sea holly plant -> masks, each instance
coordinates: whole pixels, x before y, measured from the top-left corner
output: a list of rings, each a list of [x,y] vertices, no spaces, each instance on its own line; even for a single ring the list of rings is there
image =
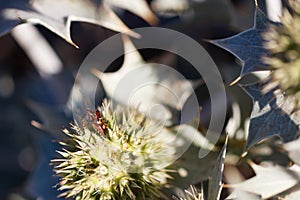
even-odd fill
[[[299,134],[300,117],[299,116],[299,84],[300,86],[298,57],[299,51],[299,37],[296,30],[299,25],[299,14],[298,1],[288,1],[293,6],[291,7],[292,13],[286,9],[283,14],[281,23],[277,23],[271,22],[257,6],[255,13],[254,26],[250,29],[228,38],[210,41],[217,45],[232,53],[242,61],[243,65],[241,75],[231,84],[234,84],[239,81],[247,74],[263,70],[270,70],[271,74],[268,78],[257,83],[253,83],[245,85],[241,85],[253,100],[253,110],[250,119],[249,133],[245,150],[246,152],[257,143],[265,139],[275,136],[280,137],[282,141],[287,142],[294,140]]]
[[[157,79],[167,83],[169,88],[174,87],[174,82],[181,87],[173,89],[179,97],[186,96],[186,93],[190,93],[191,83],[184,79],[179,79],[175,74],[167,73],[154,65],[146,65],[128,38],[124,37],[125,49],[129,48],[134,52],[126,56],[123,65],[119,71],[107,74],[92,70],[103,82],[104,88],[110,98],[119,104],[115,109],[105,104],[96,111],[88,111],[86,119],[81,120],[79,125],[73,127],[75,134],[64,131],[71,138],[71,144],[76,145],[70,148],[69,143],[63,141],[63,145],[69,146],[65,152],[60,152],[62,159],[56,159],[52,162],[59,162],[56,166],[56,174],[61,177],[60,190],[66,190],[62,195],[68,197],[74,197],[82,199],[96,199],[100,198],[121,199],[149,199],[170,198],[174,193],[173,188],[184,188],[188,185],[207,179],[212,173],[213,166],[217,166],[211,179],[209,199],[219,198],[222,186],[222,174],[226,147],[222,149],[221,158],[217,160],[217,153],[213,152],[205,158],[200,159],[196,156],[200,147],[208,149],[214,147],[202,135],[198,130],[187,124],[167,126],[164,118],[149,117],[146,112],[139,109],[137,103],[131,105],[134,109],[124,110],[124,98],[116,99],[112,92],[115,88],[109,82],[123,78],[125,71],[140,65],[139,72],[146,70],[146,76],[142,79],[152,83]],[[160,103],[164,105],[171,102],[164,90],[160,91],[156,84],[150,88],[143,88],[143,97],[152,101],[146,101],[148,107],[154,104]],[[102,177],[98,170],[103,164],[111,174],[107,173]],[[124,176],[128,183],[128,189],[122,188],[119,183]],[[78,177],[76,171],[84,170],[82,177]],[[89,157],[89,161],[81,160],[82,155]],[[136,73],[132,75],[141,77],[143,73]],[[72,168],[68,163],[72,163],[75,159],[75,163]],[[163,81],[162,75],[170,79]],[[126,83],[132,85],[130,78]],[[94,161],[99,164],[93,163],[90,169],[90,164]],[[156,96],[166,98],[155,99]],[[178,152],[184,154],[177,157]],[[180,108],[170,104],[175,109]],[[90,179],[95,180],[90,183]],[[95,183],[96,179],[100,181]]]
[[[175,138],[167,128],[163,126],[158,122],[148,117],[141,113],[136,109],[130,109],[126,110],[120,106],[113,108],[110,102],[104,101],[101,107],[95,112],[89,111],[80,126],[73,125],[72,132],[65,130],[63,131],[70,139],[60,143],[65,147],[62,151],[58,151],[62,158],[51,160],[55,165],[55,171],[57,175],[61,177],[59,189],[64,192],[60,196],[71,197],[75,197],[79,199],[152,199],[165,198],[161,189],[172,187],[169,181],[177,171],[168,167],[172,163],[175,156],[177,146],[171,138]],[[219,199],[222,186],[222,177],[227,141],[220,154],[211,180],[209,184],[208,199]]]
[[[94,1],[90,0],[82,1],[19,0],[12,2],[0,2],[0,34],[3,35],[21,23],[30,23],[39,24],[47,28],[75,46],[70,35],[70,26],[72,21],[92,23],[122,33],[125,54],[123,62],[118,70],[109,72],[96,70],[98,62],[89,75],[101,83],[107,100],[95,99],[101,105],[97,108],[85,108],[84,116],[77,117],[69,129],[65,129],[62,135],[60,130],[70,122],[59,115],[73,112],[65,104],[62,109],[47,109],[39,104],[28,101],[27,105],[36,113],[43,123],[32,121],[32,125],[50,134],[62,147],[56,147],[57,154],[50,162],[59,180],[56,186],[60,193],[61,198],[90,199],[164,199],[197,200],[219,200],[225,196],[229,199],[263,199],[272,198],[299,199],[300,183],[299,162],[299,136],[300,114],[299,108],[300,80],[300,44],[299,40],[300,24],[300,2],[296,0],[287,1],[289,5],[284,11],[280,22],[272,22],[256,5],[253,27],[229,38],[214,40],[210,42],[230,52],[242,62],[243,66],[239,76],[228,90],[228,113],[229,123],[225,124],[217,145],[205,138],[206,127],[199,116],[184,121],[178,118],[184,106],[191,113],[200,113],[201,108],[192,109],[189,103],[191,93],[208,85],[199,84],[199,76],[195,81],[187,80],[177,72],[175,68],[185,69],[185,65],[168,69],[163,65],[152,63],[138,51],[129,37],[141,37],[125,25],[119,17],[122,8],[140,17],[151,25],[157,24],[158,20],[144,0],[134,0],[129,4],[121,0]],[[233,97],[242,93],[253,103],[252,113],[242,116],[247,108],[245,101]],[[140,92],[131,96],[120,86],[130,86]],[[206,157],[199,159],[199,148],[213,150]],[[252,74],[262,70],[270,72],[267,77],[260,78]],[[158,7],[163,1],[153,1],[148,4],[159,11],[165,10]],[[159,104],[161,108],[152,113],[147,113],[147,109]],[[78,102],[87,102],[89,97],[77,95]],[[41,195],[36,193],[32,196],[54,199],[55,194],[48,198],[48,193]],[[245,83],[233,84],[244,80],[250,76],[256,80]],[[44,183],[44,179],[38,177],[35,184]],[[183,9],[187,11],[190,4],[185,1]],[[201,89],[197,94],[200,99],[204,96]],[[246,156],[253,161],[246,162],[242,157]],[[50,160],[49,152],[42,160]],[[206,104],[201,101],[201,106],[207,109]],[[162,111],[168,111],[166,116],[162,115]],[[235,86],[240,92],[233,92]],[[162,55],[161,60],[169,60]],[[192,55],[199,52],[187,52]],[[223,75],[229,72],[223,69]],[[249,126],[245,119],[249,117]],[[245,131],[240,126],[245,124]],[[178,62],[175,58],[170,62]],[[127,105],[130,96],[131,103]]]

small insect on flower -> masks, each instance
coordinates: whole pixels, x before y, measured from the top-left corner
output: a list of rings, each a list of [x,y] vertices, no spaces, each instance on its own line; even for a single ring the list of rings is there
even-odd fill
[[[96,129],[103,135],[106,135],[107,129],[108,131],[108,126],[106,121],[101,115],[100,111],[98,110],[96,110],[95,115],[96,113],[97,122],[97,126],[93,127]]]
[[[161,199],[160,196],[163,196],[162,189],[168,187],[168,180],[172,178],[169,174],[170,170],[167,167],[173,157],[173,153],[176,149],[168,142],[160,137],[168,133],[166,129],[157,125],[156,121],[144,115],[134,108],[129,108],[119,105],[113,108],[110,101],[104,100],[101,107],[97,110],[88,110],[81,123],[82,127],[78,128],[75,124],[71,132],[64,131],[69,138],[65,143],[61,143],[64,147],[59,153],[59,158],[51,161],[55,166],[55,172],[60,178],[59,186],[58,190],[63,192],[59,195],[62,197],[84,200],[148,200]]]
[[[87,114],[90,122],[91,122],[93,127],[97,132],[103,136],[106,136],[107,134],[108,126],[106,121],[101,115],[100,111],[98,110],[94,111],[94,112],[90,110],[87,110]]]

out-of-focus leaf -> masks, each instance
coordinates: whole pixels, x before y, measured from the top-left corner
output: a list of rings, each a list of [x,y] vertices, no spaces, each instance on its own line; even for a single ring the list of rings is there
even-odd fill
[[[124,62],[121,68],[117,72],[109,73],[105,73],[95,70],[94,73],[101,81],[106,93],[110,98],[119,103],[130,106],[138,107],[141,111],[146,113],[155,118],[165,121],[169,125],[175,123],[179,123],[180,118],[180,114],[179,112],[186,101],[193,92],[195,87],[201,82],[199,81],[188,81],[178,72],[174,69],[160,64],[148,63],[144,61],[139,53],[135,48],[129,38],[124,37],[124,46],[125,52],[131,52],[126,54],[125,55]],[[199,115],[199,110],[192,110],[190,118],[191,120]]]
[[[246,191],[252,193],[259,195],[264,199],[272,197],[295,186],[300,180],[300,172],[298,168],[285,168],[280,166],[264,167],[257,165],[252,163],[251,165],[256,174],[256,176],[241,183],[234,185],[234,187],[238,190]]]
[[[300,199],[300,184],[297,185],[289,190],[282,193],[277,196],[280,197],[285,200],[293,200]]]
[[[284,200],[291,200],[300,199],[300,190],[299,190],[297,191],[296,191],[284,197]]]
[[[236,30],[244,30],[248,28],[253,24],[252,19],[251,19],[253,15],[252,11],[254,6],[253,1],[239,1],[217,0],[203,0],[199,1],[191,0],[151,0],[151,7],[157,14],[158,12],[160,16],[164,16],[168,17],[173,16],[178,16],[184,19],[186,14],[188,14],[189,18],[188,20],[179,20],[181,25],[178,27],[182,30],[191,30],[191,27],[186,27],[183,24],[189,23],[193,21],[189,26],[194,26],[195,22],[198,27],[204,28],[208,28],[210,26],[203,26],[206,22],[211,23],[215,25],[215,23],[212,23],[211,18],[217,19],[216,23],[221,24],[229,24]],[[220,8],[222,8],[222,13],[218,13],[218,15],[213,15],[213,13]]]
[[[191,2],[187,0],[155,0],[151,2],[151,7],[152,7],[154,11],[161,13],[159,14],[164,14],[169,13],[167,14],[174,13],[180,13],[185,11],[191,6],[190,4]]]
[[[0,36],[10,31],[15,26],[22,23],[26,23],[41,24],[64,39],[68,42],[76,46],[71,39],[70,30],[71,22],[73,21],[93,23],[115,31],[125,33],[137,37],[138,35],[129,29],[110,8],[110,6],[115,6],[127,9],[143,18],[150,23],[154,23],[157,20],[154,14],[152,13],[144,0],[134,0],[130,4],[116,0],[111,1],[107,1],[109,4],[103,2],[99,3],[95,0],[85,0],[81,1],[63,0],[58,1],[56,0],[20,0],[16,1],[4,1],[0,2]],[[135,7],[131,6],[134,2]]]
[[[48,164],[50,160],[57,156],[55,151],[60,148],[59,147],[58,143],[54,143],[52,138],[47,135],[43,134],[36,134],[36,147],[39,154],[39,159],[37,164],[34,170],[30,175],[27,181],[25,192],[37,199],[63,199],[58,197],[59,193],[56,188],[54,188],[58,181],[58,177],[55,177],[53,171],[53,167]]]
[[[284,148],[288,153],[289,157],[296,163],[299,165],[300,165],[300,139],[297,139],[297,140],[284,144]]]
[[[263,40],[261,35],[267,28],[269,23],[272,23],[264,14],[259,8],[256,8],[255,14],[254,25],[251,29],[245,31],[231,37],[223,39],[209,41],[212,43],[230,52],[240,59],[243,63],[242,71],[240,77],[251,72],[263,70],[267,70],[268,66],[262,62],[261,57],[267,55],[267,51],[263,47]]]
[[[172,174],[172,175],[174,179],[170,181],[170,184],[177,187],[182,188],[186,188],[190,186],[192,184],[196,184],[206,180],[210,177],[208,176],[211,175],[217,159],[218,155],[216,152],[211,152],[206,156],[203,158],[199,159],[198,154],[200,149],[192,145],[189,148],[172,166],[176,169],[178,169],[178,174]]]
[[[253,109],[250,120],[249,134],[247,139],[246,150],[247,151],[253,146],[262,140],[273,136],[277,136],[284,142],[289,142],[295,139],[295,138],[299,133],[300,116],[300,112],[293,112],[293,106],[291,106],[291,101],[289,99],[285,99],[282,94],[275,94],[274,90],[269,92],[265,94],[262,91],[267,83],[265,82],[260,82],[252,84],[242,86],[251,97],[254,101],[253,105]]]
[[[118,7],[129,11],[137,15],[142,18],[150,24],[154,25],[158,23],[158,19],[150,9],[146,1],[144,0],[130,0],[130,3],[127,2],[129,1],[119,0],[104,0],[104,2],[108,5]]]
[[[45,105],[40,104],[32,101],[27,101],[27,106],[38,116],[41,123],[40,123],[36,121],[32,121],[32,125],[39,129],[44,131],[47,133],[51,134],[52,137],[57,139],[58,138],[63,138],[61,137],[65,135],[62,132],[63,127],[70,123],[70,119],[68,119],[66,112],[66,110],[61,107],[53,107]]]
[[[210,174],[212,174],[213,166],[215,166],[218,155],[216,152],[211,152],[205,157],[200,159],[198,156],[200,148],[211,149],[211,145],[207,139],[201,135],[201,133],[189,125],[180,125],[172,128],[173,138],[175,133],[176,140],[172,143],[175,148],[176,146],[176,151],[182,154],[172,165],[172,166],[178,173],[171,174],[174,179],[170,180],[170,184],[175,187],[184,188],[188,188],[190,185],[195,184],[208,179]],[[166,136],[169,138],[172,136]],[[175,192],[170,192],[173,194]]]
[[[244,200],[244,199],[248,200],[252,199],[250,200],[261,200],[261,197],[259,195],[251,193],[245,191],[241,191],[235,190],[225,199],[228,200]]]
[[[208,196],[207,200],[219,200],[220,198],[222,187],[223,183],[222,182],[223,173],[224,169],[224,165],[227,147],[228,140],[228,136],[227,135],[225,142],[225,143],[220,153],[218,158],[217,163],[213,171],[212,177],[209,181],[208,190]]]
[[[231,138],[243,138],[246,140],[248,129],[247,125],[249,121],[249,117],[251,113],[252,105],[252,100],[249,96],[240,86],[237,85],[226,87],[229,98],[228,98],[231,102],[232,115],[229,120],[226,126],[226,131],[230,139]]]

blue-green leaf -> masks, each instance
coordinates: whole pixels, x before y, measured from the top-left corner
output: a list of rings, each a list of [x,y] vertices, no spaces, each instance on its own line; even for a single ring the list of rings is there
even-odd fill
[[[149,22],[153,24],[157,22],[157,18],[153,14],[144,0],[132,0],[129,7],[124,1],[116,0],[105,2],[101,1],[101,3],[95,0],[74,1],[70,0],[62,0],[58,1],[46,0],[42,1],[32,0],[33,1],[25,0],[19,0],[15,1],[0,1],[0,36],[6,34],[14,27],[22,23],[28,23],[39,24],[47,28],[64,39],[71,44],[75,45],[71,39],[70,30],[71,23],[72,21],[92,23],[119,32],[125,33],[137,37],[138,35],[129,29],[119,18],[110,7],[117,7],[129,10]]]
[[[268,66],[262,62],[261,57],[267,55],[267,51],[263,47],[263,41],[261,34],[268,28],[268,24],[272,23],[262,12],[259,8],[256,8],[255,14],[254,25],[252,28],[233,36],[223,39],[209,41],[212,43],[230,52],[238,58],[243,62],[243,68],[240,76],[256,71],[267,70]]]
[[[289,99],[285,98],[283,94],[274,94],[275,90],[272,90],[267,93],[263,93],[262,91],[266,84],[269,84],[266,82],[260,82],[252,84],[242,86],[249,95],[250,95],[254,102],[253,105],[253,110],[251,115],[250,122],[249,133],[246,146],[246,151],[259,142],[265,139],[270,137],[275,136],[279,137],[283,142],[288,142],[294,140],[299,133],[299,127],[300,117],[299,112],[293,112],[293,108],[292,103]]]
[[[207,200],[219,200],[220,198],[222,187],[223,186],[222,179],[223,175],[225,158],[226,154],[228,139],[228,135],[225,142],[225,143],[219,155],[216,166],[215,167],[213,172],[212,177],[209,181],[208,190],[208,196]]]

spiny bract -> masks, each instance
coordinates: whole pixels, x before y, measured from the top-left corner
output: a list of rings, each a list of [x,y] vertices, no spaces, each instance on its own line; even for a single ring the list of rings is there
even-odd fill
[[[293,99],[293,105],[295,109],[300,109],[300,34],[300,0],[289,0],[291,7],[291,12],[286,9],[283,13],[281,25],[272,25],[268,31],[263,34],[263,38],[266,40],[265,44],[265,48],[269,51],[269,55],[263,58],[265,63],[272,67],[273,71],[271,77],[271,81],[266,88],[267,92],[275,87],[279,87],[280,91],[284,93],[286,97]]]
[[[94,112],[89,111],[81,126],[73,126],[74,133],[64,130],[65,133],[70,137],[70,141],[60,142],[67,147],[59,152],[62,158],[51,160],[55,165],[55,171],[57,175],[61,177],[59,190],[64,191],[60,196],[71,197],[78,199],[114,199],[118,200],[137,199],[159,199],[161,188],[167,186],[167,180],[170,176],[165,168],[172,157],[173,149],[160,138],[165,130],[162,124],[156,122],[140,113],[135,109],[122,109],[120,106],[113,110],[111,104],[105,101],[99,109],[101,117],[101,125],[105,125],[104,129],[99,129],[99,118],[93,116]]]

